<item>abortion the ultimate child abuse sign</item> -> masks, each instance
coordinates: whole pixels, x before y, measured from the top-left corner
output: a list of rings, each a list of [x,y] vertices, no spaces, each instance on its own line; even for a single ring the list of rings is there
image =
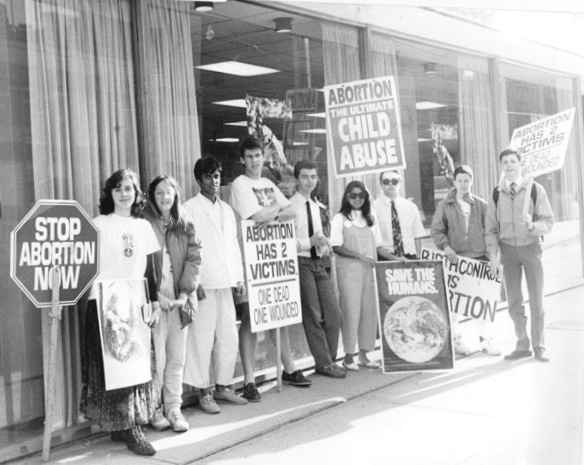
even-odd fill
[[[333,157],[336,177],[340,177],[384,171],[390,169],[405,169],[405,161],[401,131],[398,103],[393,76],[382,77],[328,86],[324,88],[327,119],[327,130]]]
[[[243,243],[245,262],[245,268],[251,325],[252,332],[256,332],[291,325],[302,322],[295,232],[293,221],[281,222],[274,221],[260,228],[253,221],[243,220],[242,225]]]
[[[442,261],[428,261],[388,262],[379,262],[375,264],[379,311],[379,320],[382,344],[382,359],[383,373],[406,371],[437,370],[453,368],[454,361],[450,320],[449,302],[445,285],[445,274]]]

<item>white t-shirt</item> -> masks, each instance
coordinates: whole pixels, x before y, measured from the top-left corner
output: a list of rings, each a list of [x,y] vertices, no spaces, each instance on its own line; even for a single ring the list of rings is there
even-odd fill
[[[147,255],[155,252],[160,249],[156,236],[149,222],[143,219],[132,217],[123,217],[113,213],[108,215],[101,215],[95,218],[94,222],[100,233],[100,272],[96,281],[115,279],[139,279],[144,277],[147,263]]]
[[[253,179],[245,175],[241,175],[232,182],[229,204],[242,219],[248,219],[255,214],[262,210],[263,208],[271,206],[277,203],[283,207],[288,206],[289,202],[283,194],[272,181],[266,178]]]

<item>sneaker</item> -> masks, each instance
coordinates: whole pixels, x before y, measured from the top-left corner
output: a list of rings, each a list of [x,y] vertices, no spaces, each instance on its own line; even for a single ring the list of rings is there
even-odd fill
[[[199,405],[203,411],[209,414],[216,414],[220,413],[220,409],[213,398],[213,395],[209,389],[202,389],[199,399]]]
[[[151,456],[155,455],[156,451],[150,443],[146,439],[139,425],[127,430],[127,447],[132,451],[138,455]]]
[[[536,359],[542,362],[549,362],[549,358],[548,356],[545,348],[538,348],[534,350]]]
[[[251,402],[260,402],[261,400],[261,395],[258,390],[254,382],[251,382],[246,384],[245,383],[242,396],[246,399]]]
[[[282,379],[284,383],[292,385],[298,387],[308,387],[312,385],[312,381],[304,377],[302,371],[297,370],[292,373],[288,373],[283,371],[282,375]]]
[[[229,388],[225,387],[221,391],[215,390],[213,396],[216,401],[220,401],[227,402],[232,404],[241,405],[245,405],[249,402],[246,399],[238,396]]]
[[[180,409],[174,409],[169,412],[168,417],[171,425],[174,432],[185,432],[189,430],[189,425],[185,418],[181,413]]]
[[[154,413],[153,418],[151,424],[154,430],[159,431],[163,431],[171,427],[171,423],[168,420],[162,413],[161,409],[156,409]]]
[[[481,338],[482,346],[482,352],[486,353],[488,355],[495,356],[499,356],[501,355],[501,351],[494,345],[492,338]]]
[[[329,364],[323,367],[316,367],[315,372],[321,375],[333,378],[346,378],[346,371],[344,370],[334,363]]]
[[[343,360],[342,365],[346,372],[347,371],[359,371],[359,365],[353,360],[352,362],[348,363],[344,361]]]
[[[469,355],[474,351],[466,344],[461,336],[455,336],[454,339],[454,348],[455,354],[464,356]]]

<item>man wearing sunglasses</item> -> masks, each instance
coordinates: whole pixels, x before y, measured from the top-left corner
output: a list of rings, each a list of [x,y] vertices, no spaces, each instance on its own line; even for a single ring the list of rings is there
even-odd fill
[[[417,259],[421,250],[421,241],[425,233],[418,207],[414,203],[400,196],[401,177],[398,171],[393,170],[380,173],[380,182],[384,195],[374,201],[374,206],[379,222],[384,248],[395,256],[410,259]]]

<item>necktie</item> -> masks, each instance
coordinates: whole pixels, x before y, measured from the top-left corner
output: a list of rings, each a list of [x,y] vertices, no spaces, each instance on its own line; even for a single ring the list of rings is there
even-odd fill
[[[403,256],[404,254],[403,242],[402,238],[401,229],[397,212],[394,201],[392,199],[391,204],[391,209],[392,229],[393,235],[394,255],[399,256]]]
[[[514,182],[513,181],[510,185],[510,193],[512,200],[515,197],[516,193],[516,183]]]
[[[308,200],[306,203],[307,216],[308,220],[308,230],[309,238],[311,238],[314,234],[313,220],[312,218],[310,206],[310,202]],[[316,249],[313,245],[310,250],[310,254],[312,259],[316,259],[318,257],[317,254]]]

